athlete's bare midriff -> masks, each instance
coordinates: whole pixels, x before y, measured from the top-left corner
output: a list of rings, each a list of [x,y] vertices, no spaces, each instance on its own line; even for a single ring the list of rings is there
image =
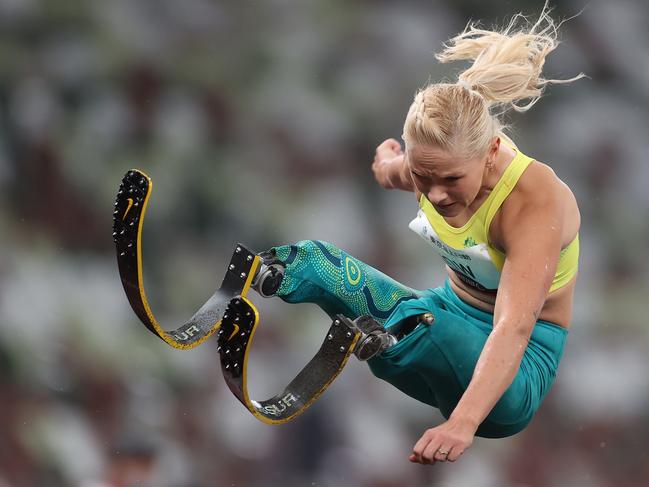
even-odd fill
[[[572,314],[572,309],[573,297],[576,280],[576,276],[564,286],[549,294],[539,315],[538,319],[556,324],[565,328],[569,328]],[[494,314],[497,291],[483,291],[472,287],[462,281],[453,270],[447,266],[446,268],[448,273],[451,287],[461,300],[470,305],[487,312]]]

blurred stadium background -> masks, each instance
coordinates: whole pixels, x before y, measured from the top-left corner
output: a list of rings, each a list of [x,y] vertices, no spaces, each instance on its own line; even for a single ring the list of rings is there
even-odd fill
[[[547,77],[569,77],[583,71],[591,77],[569,86],[552,87],[529,114],[510,116],[511,135],[525,152],[549,163],[577,195],[583,216],[581,271],[571,334],[556,385],[530,427],[510,440],[477,440],[458,463],[427,468],[408,463],[408,452],[424,430],[442,420],[438,413],[373,378],[365,366],[354,359],[314,408],[287,426],[267,426],[254,419],[224,387],[213,340],[190,352],[175,351],[145,331],[131,311],[121,288],[111,238],[112,205],[121,176],[132,166],[148,172],[155,184],[144,233],[145,281],[153,309],[167,329],[186,318],[218,287],[234,244],[239,240],[258,250],[307,238],[327,239],[412,287],[427,288],[443,283],[442,264],[406,226],[417,209],[412,195],[378,188],[369,169],[376,145],[387,137],[398,137],[414,91],[428,80],[453,79],[460,66],[437,65],[432,54],[471,18],[498,25],[516,11],[537,15],[543,1],[407,0],[402,2],[321,0],[212,1],[206,0],[0,0],[0,487],[9,486],[545,486],[649,486],[649,376],[647,372],[649,260],[643,257],[649,237],[649,163],[649,6],[645,0],[556,0],[555,17],[579,16],[562,26],[562,44],[545,65]],[[265,398],[279,391],[318,349],[329,319],[312,305],[293,306],[253,295],[263,318],[250,361],[250,386],[254,397]]]

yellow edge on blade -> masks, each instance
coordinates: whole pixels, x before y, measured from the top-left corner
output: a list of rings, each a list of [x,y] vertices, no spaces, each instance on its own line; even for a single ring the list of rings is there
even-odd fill
[[[337,372],[330,377],[330,378],[308,402],[304,404],[301,408],[288,417],[278,420],[269,418],[261,414],[252,403],[249,396],[247,386],[247,372],[248,352],[251,348],[253,339],[259,320],[259,313],[253,303],[243,296],[243,300],[249,304],[254,311],[255,319],[250,335],[244,356],[242,372],[242,388],[246,407],[259,420],[266,424],[275,425],[287,423],[307,409],[311,406],[338,376],[346,364],[356,344],[360,337],[360,333],[357,332],[353,341],[347,351],[344,359],[340,365]]]
[[[144,217],[149,198],[152,192],[153,186],[153,181],[147,174],[140,170],[137,171],[148,179],[149,185],[147,193],[145,196],[138,226],[137,239],[138,284],[141,300],[144,306],[147,316],[158,334],[163,340],[174,348],[187,350],[196,347],[212,335],[220,326],[222,320],[218,320],[212,327],[207,334],[194,342],[187,344],[180,343],[177,341],[162,328],[151,311],[144,288],[143,280],[141,239]],[[261,257],[255,255],[248,277],[242,289],[241,296],[245,297],[250,287],[258,267],[261,261]]]

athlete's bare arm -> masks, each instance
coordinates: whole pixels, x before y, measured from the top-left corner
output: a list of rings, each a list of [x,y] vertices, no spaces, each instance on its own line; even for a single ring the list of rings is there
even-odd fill
[[[527,177],[549,190],[543,191],[528,189],[523,185],[510,195],[512,200],[502,217],[503,243],[507,255],[500,280],[494,316],[494,328],[483,348],[470,383],[448,421],[436,427],[426,430],[414,448],[411,460],[426,463],[431,461],[439,447],[448,452],[448,461],[455,461],[472,443],[475,432],[512,382],[519,368],[531,334],[547,295],[556,271],[562,242],[563,218],[565,209],[551,171],[541,170],[530,173]]]
[[[476,367],[472,381],[452,415],[476,422],[476,427],[484,420],[516,375],[533,329],[547,296],[556,271],[562,244],[565,211],[559,186],[552,171],[540,164],[529,168],[525,179],[535,182],[536,189],[532,184],[520,184],[510,196],[510,203],[501,215],[502,241],[506,255],[497,295],[494,316],[494,329],[487,341]],[[538,192],[538,187],[548,188]]]

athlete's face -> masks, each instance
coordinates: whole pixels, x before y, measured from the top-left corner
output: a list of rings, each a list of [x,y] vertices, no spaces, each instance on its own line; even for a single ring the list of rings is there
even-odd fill
[[[482,187],[488,165],[492,163],[498,148],[491,147],[486,155],[470,159],[462,158],[456,156],[435,146],[415,144],[407,144],[406,151],[406,160],[416,187],[431,203],[439,214],[446,217],[457,216],[470,206],[476,198]]]

